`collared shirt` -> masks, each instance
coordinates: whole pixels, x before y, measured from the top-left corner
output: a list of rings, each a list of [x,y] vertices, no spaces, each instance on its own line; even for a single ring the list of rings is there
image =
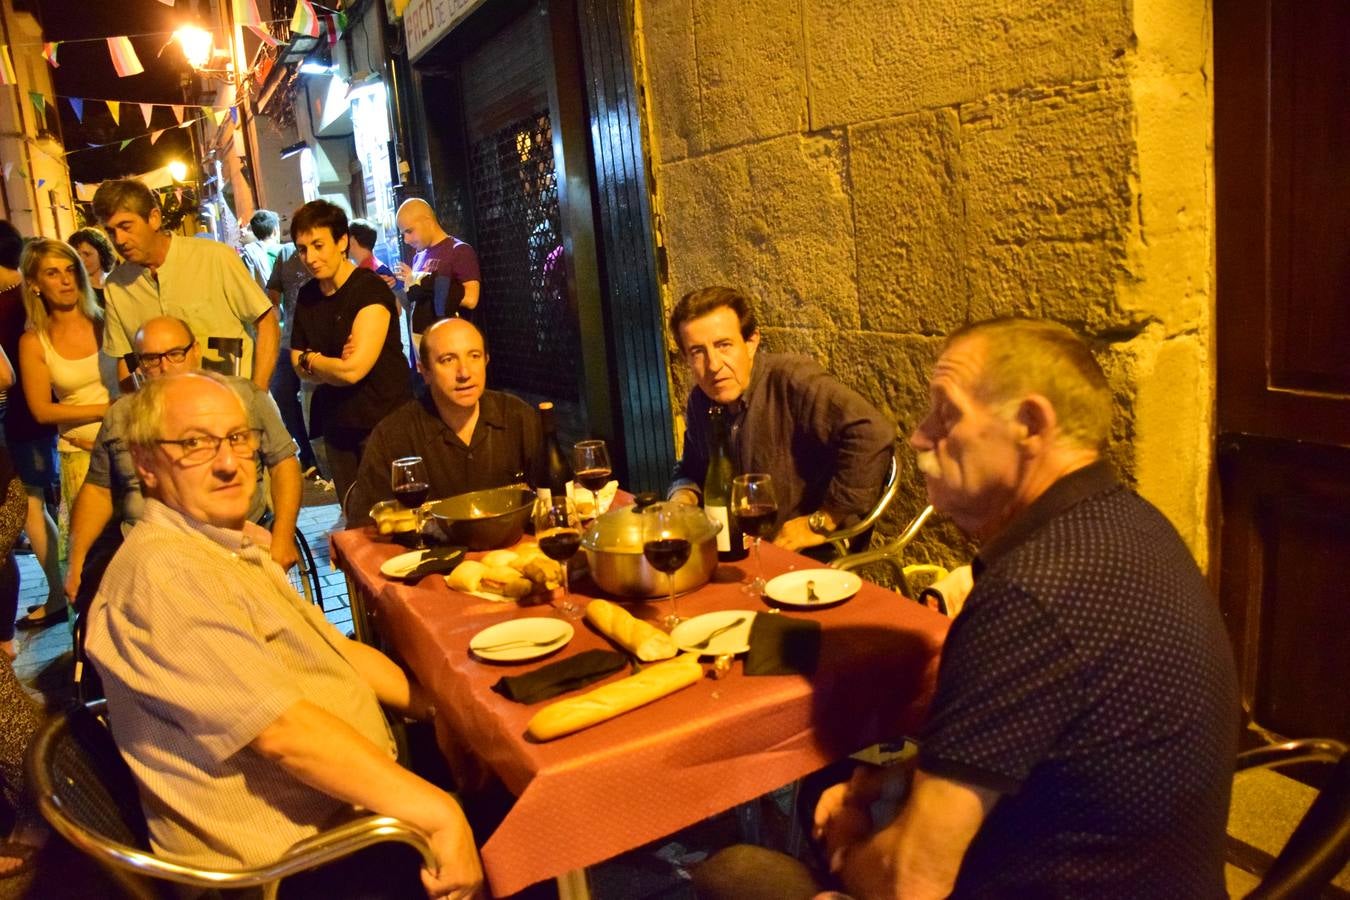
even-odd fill
[[[115,510],[120,511],[123,529],[133,525],[140,519],[144,504],[139,477],[125,436],[130,420],[129,396],[123,396],[114,401],[106,413],[97,432],[86,481],[111,491]],[[249,512],[249,521],[257,521],[265,510],[268,499],[264,486],[264,471],[296,456],[297,446],[284,424],[272,395],[246,379],[233,376],[222,376],[243,401],[250,425],[262,431],[258,453],[263,465],[258,467],[257,484]]]
[[[296,302],[300,288],[313,278],[312,274],[297,253],[294,243],[288,242],[280,247],[266,286],[268,291],[275,291],[282,295],[278,305],[282,328],[282,353],[289,367],[289,347],[294,324]]]
[[[1239,720],[1236,680],[1227,634],[1203,577],[1174,528],[1158,510],[1119,484],[1106,463],[1096,463],[1061,478],[984,549],[976,563],[976,584],[945,642],[935,698],[920,740],[919,767],[926,772],[998,791],[1002,794],[966,852],[953,896],[1222,897],[1224,833]]]
[[[893,454],[896,433],[894,425],[860,395],[840,383],[808,357],[760,352],[754,358],[750,383],[738,401],[725,407],[730,414],[732,457],[737,473],[770,473],[779,507],[777,524],[825,508],[835,515],[840,525],[851,524],[870,510],[880,495]],[[677,464],[671,490],[690,488],[701,491],[709,459],[708,413],[713,403],[697,386],[690,393],[686,409],[686,430],[682,457]]]
[[[102,351],[117,359],[131,352],[135,332],[148,320],[165,314],[186,320],[206,359],[219,360],[219,355],[207,345],[210,337],[243,339],[240,375],[249,376],[253,367],[253,340],[249,328],[273,306],[232,248],[214,241],[171,237],[164,263],[156,270],[128,261],[116,267],[105,280],[106,317]]]
[[[288,847],[351,813],[350,805],[308,786],[249,746],[269,725],[302,700],[314,704],[344,722],[392,757],[395,747],[375,694],[341,653],[343,638],[316,607],[300,599],[264,546],[251,543],[243,533],[199,523],[154,500],[148,500],[143,518],[110,564],[90,608],[86,647],[104,682],[114,738],[137,781],[155,850],[213,869],[254,865],[275,859]]]
[[[479,416],[469,443],[465,444],[441,419],[428,392],[398,408],[377,425],[368,442],[346,506],[347,522],[353,526],[369,522],[369,509],[375,502],[394,497],[390,482],[390,462],[405,456],[422,456],[429,474],[429,498],[436,499],[522,481],[539,484],[545,468],[542,429],[536,410],[512,395],[488,390],[481,396]]]

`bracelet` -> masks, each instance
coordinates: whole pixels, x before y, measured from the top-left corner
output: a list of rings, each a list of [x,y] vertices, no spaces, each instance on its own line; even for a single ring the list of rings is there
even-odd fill
[[[299,361],[301,370],[308,374],[313,374],[310,358],[316,352],[312,350],[305,350],[300,356]]]

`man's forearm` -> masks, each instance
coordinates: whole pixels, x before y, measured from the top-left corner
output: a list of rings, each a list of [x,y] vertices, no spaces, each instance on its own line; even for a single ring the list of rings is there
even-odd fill
[[[430,718],[434,713],[429,695],[416,684],[409,679],[403,669],[378,650],[349,638],[340,648],[344,656],[365,682],[374,692],[383,705],[409,718],[420,720]]]
[[[110,490],[86,480],[77,495],[71,513],[70,536],[67,565],[70,572],[79,573],[83,566],[89,550],[113,517],[114,509]]]
[[[298,460],[293,455],[270,467],[270,497],[272,506],[273,520],[271,530],[273,546],[280,544],[287,546],[294,542],[294,533],[301,501],[302,487],[302,477]]]
[[[263,390],[268,389],[271,374],[275,365],[280,345],[280,328],[275,307],[265,313],[255,321],[256,335],[251,381]]]

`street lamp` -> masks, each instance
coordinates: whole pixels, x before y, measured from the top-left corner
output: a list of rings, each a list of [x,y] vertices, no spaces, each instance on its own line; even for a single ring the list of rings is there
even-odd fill
[[[204,69],[210,61],[214,52],[212,33],[195,25],[188,25],[179,28],[174,33],[175,38],[179,41],[182,51],[190,66],[195,69]]]
[[[185,181],[187,176],[187,167],[185,163],[180,160],[173,160],[168,163],[168,167],[169,173],[175,182],[181,183]]]

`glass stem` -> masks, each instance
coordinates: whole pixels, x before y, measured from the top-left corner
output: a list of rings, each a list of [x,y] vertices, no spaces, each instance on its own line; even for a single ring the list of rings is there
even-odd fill
[[[670,604],[671,605],[670,612],[672,618],[676,620],[679,618],[676,603],[674,591],[674,572],[668,574],[668,588]]]
[[[756,537],[754,543],[754,550],[757,587],[762,592],[764,582],[762,564],[760,553],[761,538]]]

